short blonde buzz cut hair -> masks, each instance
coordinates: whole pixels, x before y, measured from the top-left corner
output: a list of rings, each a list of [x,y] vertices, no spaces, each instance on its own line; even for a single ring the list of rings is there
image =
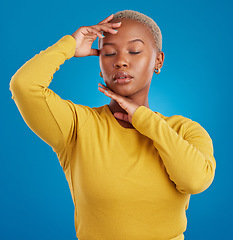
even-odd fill
[[[115,13],[113,19],[110,21],[121,19],[131,19],[140,22],[148,27],[154,38],[156,47],[159,52],[162,50],[162,36],[161,31],[157,24],[156,24],[154,20],[146,15],[136,11],[130,10],[125,10]],[[99,45],[100,47],[100,44]]]

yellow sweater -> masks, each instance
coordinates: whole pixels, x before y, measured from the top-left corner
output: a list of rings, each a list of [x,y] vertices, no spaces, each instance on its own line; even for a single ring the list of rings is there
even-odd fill
[[[47,88],[52,80],[53,75],[66,60],[74,56],[75,46],[75,41],[72,36],[66,35],[56,43],[27,62],[20,68],[12,78],[10,85],[12,96],[25,121],[32,130],[53,148],[58,157],[69,184],[75,207],[75,225],[77,236],[80,240],[154,240],[183,239],[183,233],[186,229],[186,216],[190,195],[202,192],[210,185],[213,180],[216,166],[213,151],[212,141],[206,130],[198,123],[179,115],[168,117],[142,106],[137,109],[132,118],[132,123],[135,129],[123,128],[114,117],[107,105],[97,108],[92,108],[75,104],[70,101],[62,99],[51,90]]]

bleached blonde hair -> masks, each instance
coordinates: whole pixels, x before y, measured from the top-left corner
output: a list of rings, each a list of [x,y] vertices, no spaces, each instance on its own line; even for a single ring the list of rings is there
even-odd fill
[[[130,10],[124,10],[116,13],[115,12],[113,19],[110,21],[121,19],[130,19],[135,20],[142,23],[142,24],[146,25],[152,34],[155,41],[155,45],[158,51],[161,51],[162,49],[162,36],[160,28],[158,26],[154,20],[146,15],[136,11]],[[98,44],[100,47],[100,40],[99,38],[99,44]]]

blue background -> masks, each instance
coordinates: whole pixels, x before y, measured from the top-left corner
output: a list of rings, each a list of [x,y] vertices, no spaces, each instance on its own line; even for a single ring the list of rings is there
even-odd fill
[[[0,96],[1,112],[1,128],[0,221],[0,239],[76,239],[74,225],[74,209],[67,182],[56,156],[51,147],[46,144],[30,130],[24,122],[11,96],[9,89],[9,82],[14,73],[28,60],[41,51],[52,45],[65,35],[71,34],[82,25],[94,25],[112,13],[120,10],[129,9],[139,11],[153,18],[161,28],[163,36],[163,50],[165,54],[165,62],[160,75],[154,75],[149,98],[150,106],[154,111],[158,111],[167,116],[179,114],[198,122],[207,130],[213,140],[215,157],[217,162],[217,167],[215,180],[209,189],[202,193],[191,197],[190,206],[187,212],[188,222],[188,227],[185,235],[187,240],[206,239],[232,239],[232,218],[233,214],[232,199],[233,192],[232,179],[233,158],[231,152],[232,146],[232,122],[233,116],[232,83],[233,1],[227,0],[218,1],[214,0],[178,1],[169,0],[145,1],[76,1],[72,0],[60,1],[43,0],[39,1],[8,1],[4,0],[1,4],[0,24],[1,39],[1,92]],[[49,87],[65,99],[69,99],[76,103],[91,106],[100,106],[109,102],[108,98],[97,91],[97,83],[101,81],[98,57],[73,58],[66,62],[55,75],[53,82]]]

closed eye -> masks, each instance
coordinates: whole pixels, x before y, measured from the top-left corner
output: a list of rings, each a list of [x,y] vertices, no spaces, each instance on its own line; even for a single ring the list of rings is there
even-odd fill
[[[114,53],[110,53],[112,54],[105,54],[105,56],[112,56],[116,54]]]
[[[131,54],[137,54],[142,53],[140,51],[138,52],[128,52]],[[116,54],[117,53],[113,53],[109,54],[105,54],[105,56],[112,56]]]
[[[139,54],[141,52],[128,52],[131,54]]]

